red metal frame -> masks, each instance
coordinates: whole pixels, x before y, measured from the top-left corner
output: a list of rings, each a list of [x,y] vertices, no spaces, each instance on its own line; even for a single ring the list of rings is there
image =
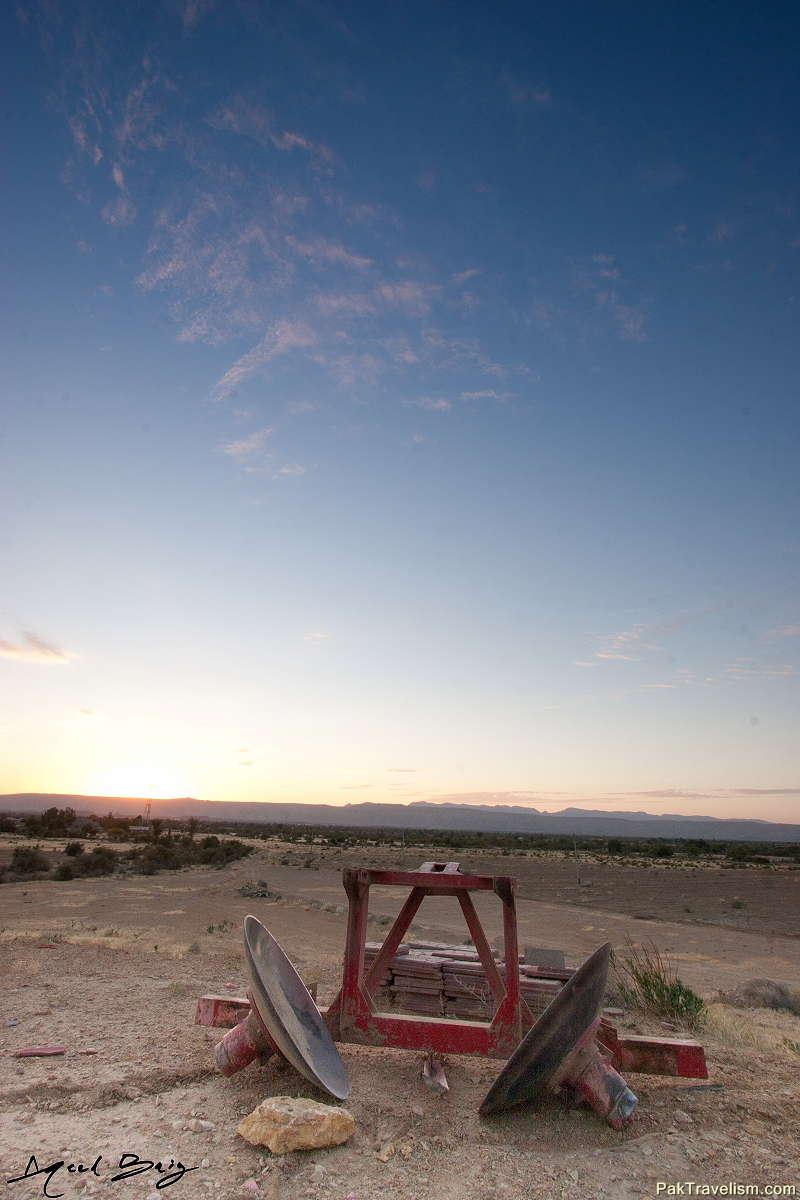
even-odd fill
[[[519,990],[517,926],[514,891],[515,881],[510,877],[461,874],[457,863],[425,863],[417,872],[346,868],[342,877],[349,903],[342,988],[324,1016],[335,1040],[408,1049],[508,1057],[521,1039],[523,1026],[532,1023],[533,1017]],[[491,1022],[473,1021],[383,1013],[376,1011],[372,994],[426,896],[454,895],[459,903],[497,1006]],[[374,886],[409,886],[410,892],[366,975],[364,964],[370,888]],[[515,965],[513,970],[499,971],[470,894],[474,890],[495,892],[503,906],[504,962]]]
[[[457,863],[428,863],[413,872],[366,869],[345,869],[342,879],[349,902],[342,988],[330,1008],[322,1011],[334,1040],[441,1053],[476,1054],[504,1058],[510,1056],[535,1018],[520,994],[514,878],[462,874]],[[497,1007],[491,1022],[383,1013],[375,1010],[373,994],[426,896],[454,895],[458,900]],[[705,1079],[708,1075],[703,1047],[693,1040],[628,1036],[621,1038],[613,1024],[603,1017],[596,1032],[597,1041],[617,1070]],[[249,999],[208,994],[198,1001],[195,1023],[215,1027],[237,1027],[236,1036],[227,1035],[217,1052],[218,1066],[225,1074],[235,1072],[253,1058],[270,1052],[274,1047],[261,1023],[251,1020]],[[366,975],[364,961],[367,932],[369,891],[372,886],[407,886],[412,888]],[[503,904],[504,964],[514,964],[513,970],[500,969],[492,953],[471,896],[472,891],[494,892]]]

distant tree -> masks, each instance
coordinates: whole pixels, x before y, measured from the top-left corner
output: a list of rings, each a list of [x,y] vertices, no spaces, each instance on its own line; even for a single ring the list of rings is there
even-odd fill
[[[191,816],[187,822],[187,826],[190,839],[193,841],[198,825],[197,817]]]
[[[152,839],[155,843],[160,839],[163,827],[163,819],[159,818],[153,818],[151,824]]]

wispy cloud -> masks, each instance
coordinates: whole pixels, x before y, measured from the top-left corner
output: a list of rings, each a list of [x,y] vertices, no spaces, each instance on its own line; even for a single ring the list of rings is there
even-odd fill
[[[229,456],[239,461],[246,461],[261,453],[275,430],[271,427],[266,427],[257,430],[243,438],[226,444],[223,448],[223,452]]]
[[[305,475],[307,471],[306,467],[300,464],[294,463],[288,463],[283,465],[275,471],[273,478],[282,478],[299,477]]]
[[[800,637],[800,624],[788,624],[769,631],[768,636],[772,638],[787,638]]]
[[[298,150],[310,155],[329,169],[335,161],[335,154],[326,144],[314,140],[303,133],[283,128],[276,122],[272,113],[266,107],[239,95],[218,109],[207,121],[216,130],[231,132],[249,138],[264,146],[287,152]]]
[[[182,12],[182,20],[183,24],[186,29],[192,29],[197,26],[208,13],[213,10],[216,5],[216,0],[184,0]]]
[[[796,675],[796,670],[792,664],[766,664],[744,659],[737,659],[725,668],[725,673],[735,678],[749,678],[753,677],[776,678],[787,678]]]
[[[595,658],[605,661],[634,661],[640,658],[645,651],[651,651],[659,648],[646,640],[647,627],[643,625],[637,625],[631,628],[609,635],[603,639],[600,647],[595,653]]]
[[[76,658],[75,654],[49,643],[31,631],[22,631],[20,642],[11,642],[7,640],[0,639],[0,657],[16,661],[48,665],[63,665]]]
[[[543,82],[533,83],[520,79],[506,69],[501,75],[501,80],[509,100],[513,107],[517,109],[534,108],[549,108],[552,103],[552,96],[550,88]]]
[[[309,240],[303,240],[290,234],[286,240],[296,254],[313,264],[337,265],[360,271],[364,271],[373,266],[372,259],[349,250],[339,243],[320,237]]]
[[[350,316],[362,317],[374,314],[377,306],[374,297],[366,293],[357,293],[338,292],[334,293],[320,293],[315,298],[315,305],[325,317]]]
[[[109,225],[123,227],[130,225],[135,221],[137,214],[136,206],[127,195],[120,195],[103,206],[101,213],[102,220]]]
[[[319,643],[330,639],[330,635],[328,632],[320,631],[311,631],[304,634],[304,640],[313,643]]]
[[[414,399],[408,399],[403,402],[406,405],[420,408],[426,411],[435,412],[449,412],[453,407],[452,402],[448,399],[441,397],[424,396]]]
[[[494,389],[484,389],[475,391],[465,391],[461,392],[461,399],[465,401],[471,401],[487,399],[502,402],[514,395],[510,392],[499,392]]]
[[[395,283],[386,282],[379,285],[377,292],[382,301],[389,306],[399,308],[412,315],[421,316],[427,315],[431,309],[432,299],[439,290],[437,286],[407,280]]]
[[[306,349],[316,344],[316,335],[304,321],[282,320],[273,325],[256,345],[228,369],[218,382],[213,391],[213,398],[218,401],[226,400],[236,393],[240,387],[258,373],[270,360],[296,349]]]

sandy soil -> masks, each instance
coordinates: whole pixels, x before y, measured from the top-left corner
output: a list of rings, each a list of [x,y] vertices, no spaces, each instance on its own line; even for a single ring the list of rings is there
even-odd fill
[[[328,853],[315,868],[298,866],[297,852],[273,845],[221,871],[194,870],[156,876],[4,885],[0,890],[0,1159],[4,1181],[22,1172],[32,1153],[40,1166],[62,1159],[90,1164],[101,1153],[100,1176],[55,1175],[49,1194],[121,1196],[137,1200],[157,1195],[155,1170],[118,1184],[108,1182],[121,1153],[137,1152],[143,1159],[177,1159],[196,1169],[166,1190],[173,1196],[329,1200],[455,1200],[460,1197],[656,1196],[656,1182],[796,1184],[800,1195],[800,1018],[759,1010],[743,1012],[715,1003],[704,1038],[713,1088],[637,1075],[629,1079],[641,1102],[631,1129],[616,1134],[587,1111],[552,1105],[482,1122],[476,1108],[499,1069],[495,1061],[461,1058],[448,1061],[449,1096],[436,1098],[421,1085],[419,1055],[343,1046],[358,1131],[346,1146],[276,1158],[245,1143],[234,1133],[237,1120],[268,1094],[314,1095],[289,1066],[250,1067],[229,1081],[214,1073],[210,1049],[221,1033],[193,1025],[195,998],[205,992],[243,992],[246,981],[238,928],[245,913],[253,910],[272,929],[306,978],[318,980],[321,1003],[330,999],[338,987],[344,931],[344,897],[337,868],[346,856]],[[759,974],[800,985],[800,939],[787,935],[797,924],[797,873],[785,873],[774,889],[773,910],[787,908],[787,915],[754,915],[763,871],[729,871],[748,906],[746,929],[707,924],[714,912],[681,922],[671,906],[630,905],[630,879],[621,874],[616,896],[610,875],[591,864],[591,898],[567,903],[543,882],[546,871],[566,868],[525,859],[482,856],[481,868],[521,876],[519,916],[521,942],[563,947],[575,963],[602,942],[650,937],[679,959],[682,977],[708,996]],[[447,901],[426,902],[413,929],[421,935],[460,941],[466,936],[458,910]],[[651,896],[682,889],[685,905],[703,906],[681,873],[667,867]],[[67,1045],[64,1058],[16,1060],[14,1050],[43,1041]],[[373,934],[379,937],[403,893],[375,893]],[[283,896],[277,904],[240,897],[242,883],[263,877]],[[7,1186],[9,1198],[41,1196],[43,1176]],[[401,850],[346,853],[353,862],[399,861]],[[492,937],[501,931],[491,896],[479,904]]]

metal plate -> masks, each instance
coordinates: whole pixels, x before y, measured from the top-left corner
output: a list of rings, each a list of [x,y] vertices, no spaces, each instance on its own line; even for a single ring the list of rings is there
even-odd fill
[[[489,1115],[530,1101],[541,1095],[563,1060],[600,1013],[610,963],[611,943],[605,943],[587,959],[557,994],[536,1023],[521,1042],[486,1096],[479,1110],[481,1115]]]
[[[287,956],[277,941],[256,917],[249,915],[244,920],[244,944],[251,977],[253,1002],[270,1035],[285,1058],[307,1079],[335,1098],[343,1100],[349,1095],[350,1085],[344,1064],[316,1004]]]

